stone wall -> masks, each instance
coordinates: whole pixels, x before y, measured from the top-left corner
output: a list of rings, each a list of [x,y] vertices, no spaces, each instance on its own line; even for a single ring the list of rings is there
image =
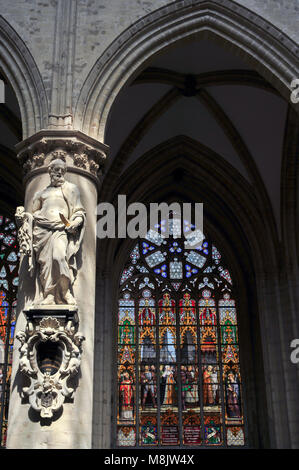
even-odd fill
[[[251,43],[261,55],[260,68],[269,70],[265,74],[271,83],[271,64],[276,67],[275,87],[280,78],[286,94],[291,72],[295,70],[299,34],[296,22],[299,7],[297,0],[242,0],[238,2],[226,0],[205,1],[197,0],[179,0],[175,2],[164,0],[21,0],[0,0],[0,13],[7,27],[0,31],[0,65],[12,78],[15,91],[22,101],[20,105],[25,138],[48,126],[52,130],[72,130],[74,113],[77,106],[76,128],[101,140],[104,136],[96,128],[101,117],[103,130],[111,104],[124,84],[142,67],[145,53],[151,58],[150,40],[156,33],[160,42],[155,44],[156,52],[191,31],[193,23],[192,9],[202,5],[226,7],[235,22],[234,30],[226,23],[225,33],[244,34],[240,41],[244,50]],[[88,310],[81,300],[82,329],[88,339],[82,366],[81,388],[73,405],[67,406],[64,416],[72,432],[67,447],[90,447],[92,438],[94,447],[109,447],[111,443],[111,369],[112,357],[105,347],[111,351],[113,306],[111,290],[116,286],[109,282],[109,270],[102,274],[102,267],[98,265],[98,317],[94,316],[94,299],[91,295],[95,285],[95,250],[94,229],[91,229],[85,240],[92,240],[88,262],[84,261],[77,288],[79,293],[90,292]],[[272,447],[298,446],[298,407],[295,394],[297,374],[288,357],[289,340],[296,331],[296,304],[290,300],[298,285],[298,270],[296,266],[289,282],[285,283],[287,277],[276,254],[271,254],[267,273],[268,260],[260,261],[259,256],[252,250],[255,257],[259,308],[264,328],[262,341],[271,431],[270,441]],[[56,435],[47,429],[40,433],[39,424],[28,420],[27,410],[20,400],[17,380],[14,385],[11,409],[10,447],[62,447],[65,430],[59,423],[52,427],[62,434]],[[86,205],[91,195],[90,218],[95,217],[96,187],[88,181],[86,186],[84,174],[80,176],[76,167],[72,177],[86,195]],[[90,400],[93,369],[93,337],[91,332],[94,324],[96,333],[95,342],[95,354],[98,368],[94,383],[94,402]],[[180,10],[188,17],[188,26],[183,25],[177,37],[170,23],[180,19]],[[224,28],[223,23],[215,21],[212,10],[203,21],[204,26]],[[295,318],[286,325],[283,321],[285,308]],[[30,209],[32,191],[28,183],[26,197],[27,205]],[[6,32],[9,36],[11,48],[7,56],[5,37]],[[83,417],[86,396],[89,403],[87,418]],[[248,241],[261,247],[253,235],[248,234]],[[84,435],[79,430],[82,418],[87,430]],[[252,22],[261,33],[257,38],[252,31]],[[106,66],[111,78],[110,83],[103,71]],[[160,21],[167,31],[158,33]],[[37,188],[44,182],[35,175]],[[25,327],[21,315],[17,328]],[[91,423],[91,412],[94,403],[94,419]],[[263,47],[263,43],[272,44],[273,48]],[[296,215],[296,203],[293,202],[294,219]],[[264,233],[264,225],[260,223],[260,233]],[[242,26],[237,22],[239,10]],[[103,103],[106,99],[109,103],[104,110]],[[20,299],[26,293],[21,288]],[[24,429],[28,435],[23,442]],[[295,257],[295,248],[289,258]],[[20,345],[16,343],[15,356]],[[285,237],[285,249],[289,240]],[[13,374],[17,374],[17,362]],[[40,440],[32,441],[41,434]],[[163,43],[163,35],[168,37]],[[84,273],[85,265],[89,271]],[[272,243],[270,234],[267,239]]]
[[[5,0],[0,0],[0,13],[25,43],[33,57],[41,74],[50,104],[50,112],[55,115],[59,114],[66,115],[71,112],[78,98],[83,84],[96,61],[112,43],[120,35],[137,21],[154,12],[158,20],[164,6],[177,3],[179,7],[195,4],[206,3],[202,1],[182,0],[175,2],[164,0],[145,1],[141,0],[120,1],[116,0],[16,0],[12,3]],[[299,35],[296,19],[299,7],[296,0],[269,0],[261,2],[257,0],[241,0],[237,1],[221,0],[216,0],[210,3],[221,5],[230,5],[237,11],[240,5],[247,8],[267,21],[287,35],[294,41],[298,41]],[[53,118],[52,123],[56,126],[62,124]],[[278,39],[281,33],[277,31]],[[250,19],[250,10],[247,15]]]

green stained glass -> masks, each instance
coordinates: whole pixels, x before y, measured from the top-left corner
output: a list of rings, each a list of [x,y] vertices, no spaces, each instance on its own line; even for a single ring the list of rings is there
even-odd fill
[[[180,226],[176,220],[167,227],[167,221],[163,221],[134,246],[121,275],[118,320],[118,390],[116,438],[119,447],[175,447],[193,446],[210,448],[232,446],[243,446],[247,443],[244,423],[238,337],[237,311],[233,281],[222,255],[210,240],[206,239],[200,231],[191,231],[191,224],[187,224],[187,240],[179,236]]]

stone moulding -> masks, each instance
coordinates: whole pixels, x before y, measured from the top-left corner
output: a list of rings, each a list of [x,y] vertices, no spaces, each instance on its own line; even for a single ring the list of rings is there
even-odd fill
[[[299,51],[296,42],[292,40],[282,31],[249,9],[232,0],[176,0],[142,17],[118,36],[95,62],[82,87],[76,104],[74,118],[74,126],[91,135],[97,136],[100,140],[104,138],[109,114],[115,99],[120,91],[154,55],[181,40],[186,40],[208,34],[226,43],[226,47],[235,47],[248,60],[252,61],[259,72],[288,100],[290,95],[289,87],[292,79],[298,75],[298,59]]]
[[[16,338],[21,342],[20,351],[19,369],[30,381],[29,386],[23,386],[21,393],[22,397],[28,397],[31,407],[40,414],[40,418],[53,419],[54,413],[61,409],[66,398],[72,398],[75,389],[68,385],[68,380],[78,374],[81,361],[82,349],[82,343],[85,339],[83,335],[77,331],[77,309],[66,306],[57,306],[57,308],[31,308],[24,312],[27,318],[26,330],[17,332]]]
[[[76,172],[88,176],[97,181],[102,171],[108,152],[109,147],[79,131],[69,130],[43,130],[23,141],[16,146],[18,154],[18,159],[23,169],[25,182],[32,176],[38,173],[47,171],[47,166],[54,158],[62,158],[67,164],[68,172]]]

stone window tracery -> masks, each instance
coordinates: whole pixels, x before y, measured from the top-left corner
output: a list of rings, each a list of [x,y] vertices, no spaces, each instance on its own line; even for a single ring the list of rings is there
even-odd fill
[[[224,263],[220,252],[208,237],[193,249],[187,249],[182,238],[177,237],[174,222],[170,221],[169,238],[163,238],[163,225],[168,222],[163,221],[160,225],[161,230],[150,230],[145,238],[137,241],[120,276],[118,318],[118,357],[117,374],[118,392],[116,416],[116,446],[121,447],[177,447],[192,446],[211,447],[242,446],[246,444],[244,421],[241,372],[240,371],[236,294],[231,275]],[[190,234],[194,227],[189,223]]]

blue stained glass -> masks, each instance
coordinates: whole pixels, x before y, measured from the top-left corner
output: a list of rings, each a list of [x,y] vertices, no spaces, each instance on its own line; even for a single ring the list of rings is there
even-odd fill
[[[173,242],[170,248],[169,247],[169,251],[173,253],[177,252],[178,253],[182,252],[182,249],[180,248],[178,243],[177,242]]]
[[[215,246],[213,244],[212,249],[212,257],[215,263],[218,264],[219,264],[219,263],[221,259],[221,255]]]
[[[5,237],[4,237],[3,241],[5,245],[6,244],[7,246],[11,246],[15,241],[15,238],[9,235]]]
[[[132,276],[134,270],[134,266],[130,266],[129,268],[124,270],[121,277],[120,284],[124,283],[126,280]]]
[[[12,230],[16,228],[15,224],[12,222],[4,228],[6,229],[4,230]]]
[[[160,431],[151,445],[167,445],[167,426],[172,427],[171,436],[176,435],[175,443],[179,445],[195,445],[193,439],[196,434],[196,445],[201,445],[205,436],[205,444],[226,445],[236,445],[223,442],[229,431],[236,428],[243,436],[241,446],[245,443],[243,426],[244,422],[241,407],[238,412],[238,421],[231,415],[230,404],[226,399],[221,399],[222,391],[231,393],[231,375],[239,380],[239,367],[237,325],[235,302],[226,291],[233,291],[227,284],[231,279],[229,271],[220,262],[221,256],[204,237],[202,232],[184,221],[185,237],[176,238],[179,226],[174,219],[173,223],[159,225],[138,243],[140,258],[135,265],[130,253],[130,265],[126,264],[125,277],[130,274],[127,266],[134,266],[132,277],[120,287],[120,291],[129,290],[128,297],[121,299],[118,315],[118,327],[123,329],[127,344],[124,349],[124,344],[119,338],[118,379],[119,386],[131,401],[126,402],[124,393],[118,395],[117,425],[119,429],[128,423],[128,428],[118,441],[121,447],[150,444],[143,439],[136,440],[139,428],[149,440],[149,430],[160,422]],[[154,298],[162,293],[163,297],[156,306]],[[129,441],[129,430],[133,430],[134,439]],[[169,229],[169,237],[160,232]],[[217,442],[215,429],[221,438]],[[184,437],[181,442],[176,436]],[[218,322],[221,331],[218,335]],[[131,322],[127,324],[130,313]],[[136,335],[129,341],[131,334]],[[177,395],[180,389],[181,398]],[[134,328],[133,334],[129,328]],[[132,299],[129,305],[130,294]]]
[[[229,272],[227,269],[223,269],[220,265],[218,268],[218,269],[220,273],[220,277],[221,276],[225,279],[231,284],[232,284],[232,280]]]
[[[187,264],[185,265],[186,273],[186,277],[188,278],[192,276],[193,275],[198,273],[198,269],[194,268]]]
[[[160,361],[163,362],[176,362],[176,355],[175,340],[173,335],[169,330],[168,328],[167,328],[163,338],[163,342],[160,353]]]
[[[206,258],[202,256],[198,253],[194,251],[190,251],[185,253],[186,257],[186,261],[190,262],[191,263],[200,268],[205,264],[206,260]]]
[[[143,242],[142,243],[142,252],[144,255],[148,253],[149,251],[153,251],[155,248],[154,246],[147,244],[149,243]]]
[[[133,264],[136,264],[139,258],[140,258],[139,249],[138,245],[136,245],[132,252],[131,251],[130,257],[132,261]]]
[[[162,263],[165,259],[164,255],[160,252],[162,251],[157,251],[157,252],[150,255],[146,257],[146,261],[150,267],[153,267],[157,265],[158,264]]]
[[[169,263],[170,274],[170,278],[173,279],[182,279],[183,275],[182,263],[177,261],[175,258],[175,261]]]
[[[202,272],[207,273],[212,273],[215,268],[215,266],[209,266]]]
[[[185,242],[185,248],[188,249],[197,249],[202,250],[203,244],[204,236],[201,230],[197,229],[187,234],[185,234],[186,241]]]
[[[16,262],[18,259],[17,254],[15,252],[11,252],[7,258],[7,261],[12,262]]]
[[[171,219],[169,222],[169,234],[173,236],[175,238],[180,238],[181,236],[181,223],[180,219]]]
[[[3,266],[0,272],[0,278],[3,278],[1,279],[5,278],[7,273],[6,274],[6,270],[4,266]]]
[[[151,229],[150,229],[147,234],[145,238],[149,241],[155,244],[160,246],[161,245],[163,241],[163,237],[157,232]]]
[[[155,224],[155,226],[153,226],[157,229],[160,229],[161,232],[165,232],[166,230],[166,220],[162,220],[160,224]]]
[[[1,286],[5,289],[8,290],[8,281],[6,280],[0,280],[0,288]]]
[[[12,323],[11,321],[10,336],[11,341],[10,350],[14,349],[13,348],[13,343],[12,343],[14,338],[15,328],[15,321],[13,321]]]
[[[165,264],[163,265],[159,268],[154,269],[154,271],[156,274],[160,274],[162,277],[167,278],[167,265]]]
[[[136,268],[142,273],[148,273],[149,271],[143,266],[136,265]]]
[[[196,228],[194,224],[191,224],[188,220],[184,220],[184,233],[186,233],[190,231],[191,229],[194,230]]]

